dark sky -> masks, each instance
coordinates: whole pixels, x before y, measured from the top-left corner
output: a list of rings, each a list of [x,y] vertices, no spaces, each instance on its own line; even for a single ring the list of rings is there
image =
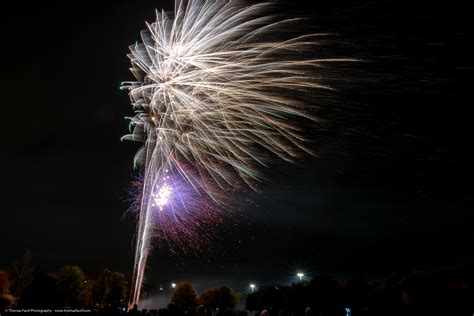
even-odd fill
[[[183,279],[202,280],[209,278],[244,288],[249,280],[289,282],[297,268],[311,273],[328,272],[341,277],[361,274],[379,278],[394,272],[415,269],[433,270],[468,266],[474,264],[473,241],[473,158],[470,108],[472,104],[472,50],[466,10],[454,3],[436,5],[431,1],[336,1],[303,1],[281,7],[281,13],[292,15],[304,13],[312,18],[310,28],[339,33],[338,54],[365,59],[346,74],[351,80],[340,86],[323,112],[329,124],[327,129],[312,132],[320,158],[307,158],[297,166],[274,165],[268,172],[271,182],[263,185],[262,194],[247,196],[254,201],[240,211],[247,220],[216,246],[227,251],[215,250],[198,258],[187,256],[170,256],[166,250],[157,250],[150,263],[149,276],[151,284]],[[122,201],[133,174],[132,159],[139,144],[120,142],[120,137],[127,132],[127,123],[122,117],[133,114],[126,93],[118,89],[121,81],[130,80],[128,45],[135,42],[146,21],[153,21],[155,8],[172,9],[172,1],[36,1],[31,4],[17,1],[2,9],[2,74],[1,79],[3,136],[1,141],[2,207],[0,215],[0,267],[4,267],[27,249],[31,249],[39,270],[52,271],[65,264],[78,264],[91,273],[105,266],[130,275],[133,257],[132,239],[135,225],[132,219],[121,217],[128,205]]]

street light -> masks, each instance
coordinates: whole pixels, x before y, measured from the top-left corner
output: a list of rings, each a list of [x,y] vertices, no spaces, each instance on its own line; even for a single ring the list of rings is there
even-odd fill
[[[176,288],[176,283],[171,283],[171,286],[173,289]]]
[[[304,274],[300,272],[296,274],[298,275],[296,276],[298,276],[300,281],[302,281],[302,280],[304,276]]]
[[[250,284],[251,292],[253,293],[255,288],[255,284]]]

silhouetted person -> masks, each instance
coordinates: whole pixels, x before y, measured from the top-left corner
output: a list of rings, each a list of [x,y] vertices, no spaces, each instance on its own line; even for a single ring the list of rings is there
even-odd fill
[[[196,316],[205,316],[206,314],[206,309],[204,305],[199,305],[196,309]]]
[[[159,315],[157,316],[168,316],[169,314],[169,313],[168,309],[164,308],[160,308],[162,309],[159,309],[157,314]]]
[[[140,311],[139,313],[137,304],[134,304],[132,309],[128,311],[128,315],[132,316],[136,316],[140,315]]]
[[[169,305],[168,303],[168,316],[179,316],[180,313],[179,312],[178,308],[174,303],[170,303]]]
[[[278,316],[278,314],[277,309],[272,306],[268,309],[269,316]]]

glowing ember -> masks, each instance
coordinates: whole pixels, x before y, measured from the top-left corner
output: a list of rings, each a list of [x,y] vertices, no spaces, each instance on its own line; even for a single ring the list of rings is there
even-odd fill
[[[159,186],[156,187],[157,191],[157,193],[153,194],[153,196],[154,206],[160,207],[158,208],[163,211],[163,207],[169,202],[171,195],[172,189],[169,185],[165,184],[164,183],[161,187]]]

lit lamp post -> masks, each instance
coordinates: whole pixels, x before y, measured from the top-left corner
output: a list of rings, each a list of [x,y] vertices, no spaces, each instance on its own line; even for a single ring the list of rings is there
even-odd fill
[[[176,283],[171,283],[171,288],[174,289],[176,288]]]
[[[301,282],[304,276],[304,274],[300,272],[298,274],[297,272],[297,277],[298,277]]]
[[[253,293],[255,288],[255,284],[250,284],[251,292]]]

